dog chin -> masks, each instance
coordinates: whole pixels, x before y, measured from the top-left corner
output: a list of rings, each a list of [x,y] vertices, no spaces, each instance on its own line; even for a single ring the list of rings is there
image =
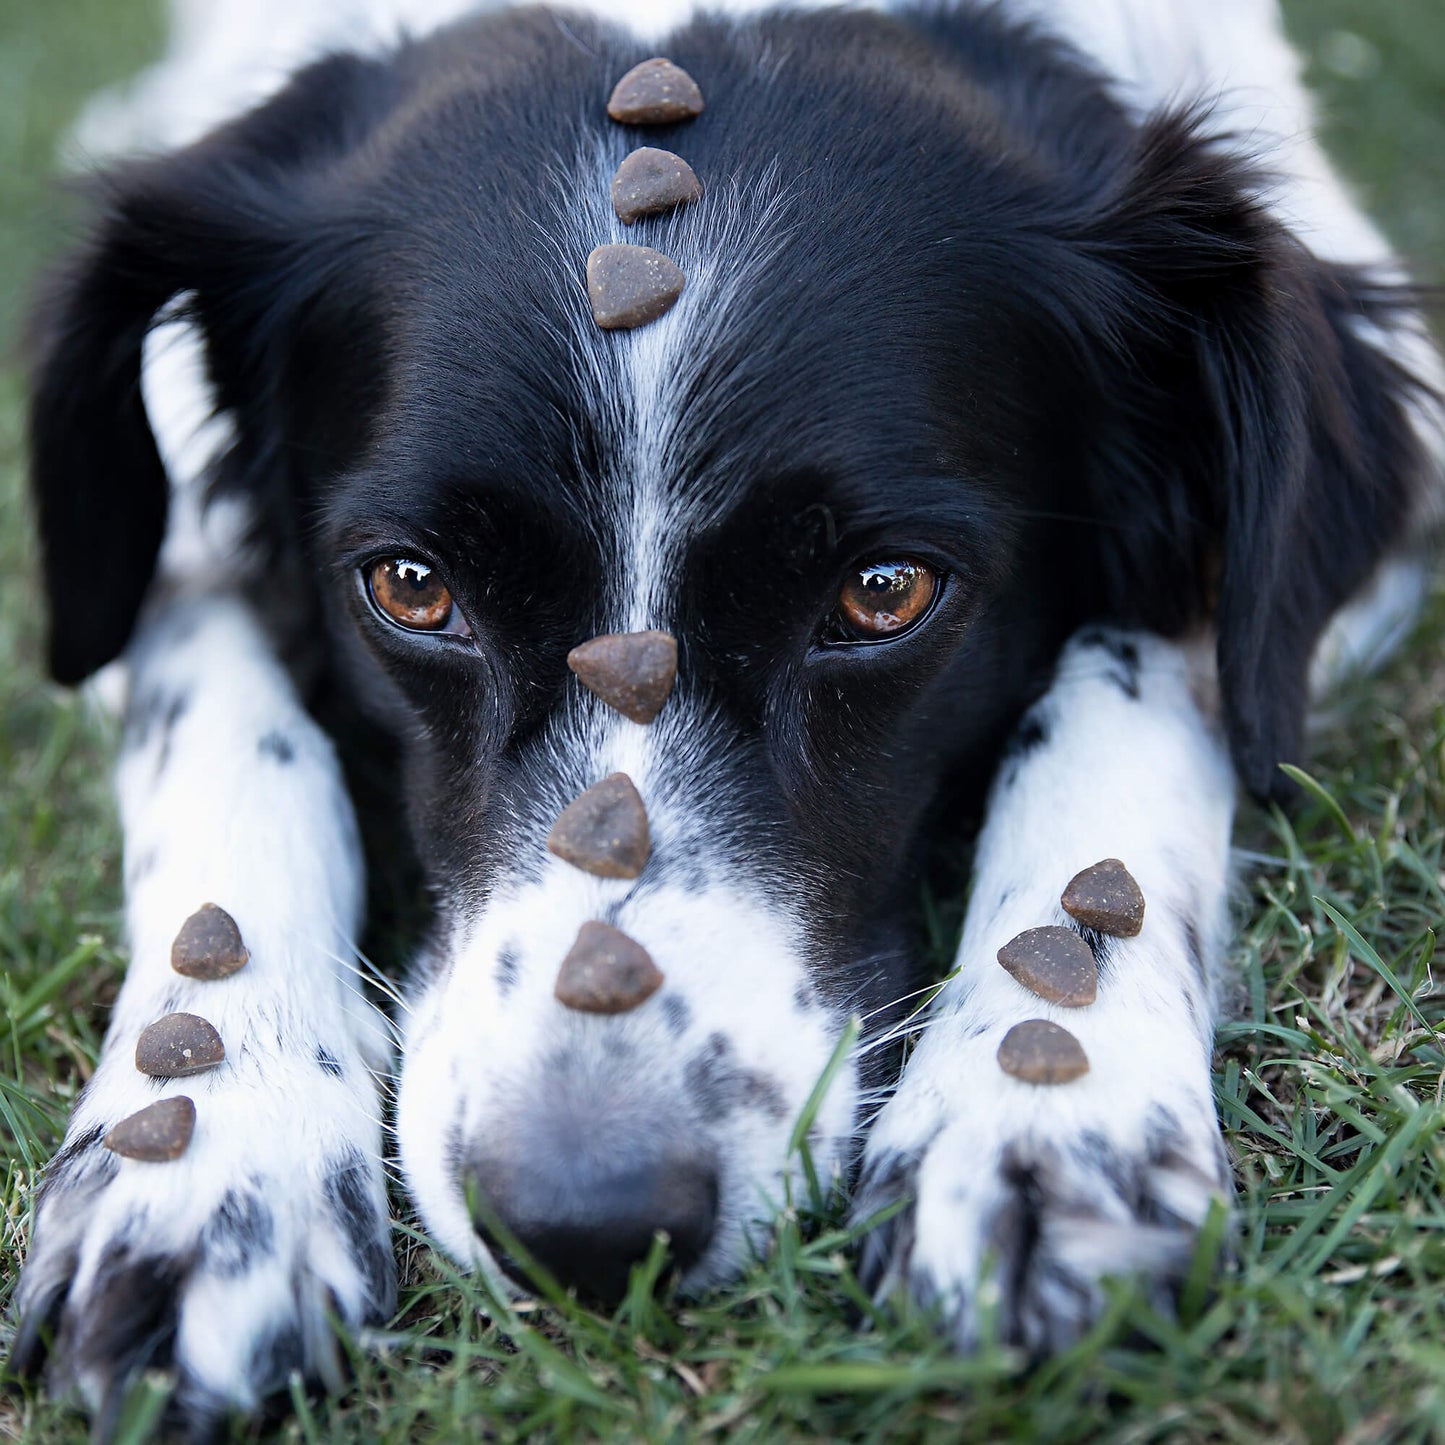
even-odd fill
[[[593,1296],[614,1297],[658,1229],[668,1234],[685,1289],[694,1290],[730,1277],[766,1247],[769,1217],[796,1196],[804,1176],[789,1142],[804,1107],[837,1048],[847,1017],[814,990],[798,926],[747,888],[711,883],[643,889],[592,879],[558,862],[543,877],[444,929],[408,1015],[396,1122],[402,1168],[426,1228],[453,1258],[493,1274],[497,1222],[542,1265]],[[614,1015],[568,1010],[555,995],[559,967],[584,921],[607,920],[645,947],[664,977],[655,992],[635,1009]],[[851,1155],[859,1090],[852,1059],[835,1075],[808,1130],[808,1148],[820,1179],[840,1176]]]

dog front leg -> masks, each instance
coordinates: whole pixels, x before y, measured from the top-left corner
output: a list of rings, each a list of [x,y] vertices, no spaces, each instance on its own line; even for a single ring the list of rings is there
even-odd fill
[[[1140,1275],[1166,1304],[1190,1264],[1198,1228],[1215,1200],[1229,1192],[1229,1169],[1213,1104],[1210,1065],[1218,970],[1226,942],[1228,856],[1235,787],[1226,746],[1196,701],[1191,653],[1156,638],[1094,628],[1079,635],[1064,653],[1052,688],[1026,716],[993,786],[955,975],[939,993],[898,1088],[868,1137],[856,1213],[864,1219],[904,1198],[908,1203],[864,1241],[864,1274],[880,1293],[902,1288],[943,1311],[961,1347],[977,1344],[993,1315],[999,1336],[1040,1355],[1063,1349],[1087,1329],[1102,1307],[1105,1275]],[[1144,921],[1136,937],[1088,934],[1098,966],[1095,1001],[1069,1007],[1046,1001],[999,964],[998,951],[1023,931],[1051,925],[1084,931],[1061,907],[1061,895],[1075,874],[1108,857],[1123,861],[1145,895]],[[1002,1068],[999,1049],[1011,1029],[1030,1020],[1047,1020],[1074,1036],[1088,1071],[1066,1083],[1027,1082]]]
[[[306,714],[253,617],[238,600],[209,597],[169,603],[143,628],[129,654],[130,686],[118,785],[126,851],[127,919],[132,958],[96,1071],[75,1107],[63,1148],[46,1173],[36,1205],[35,1232],[17,1295],[22,1314],[11,1367],[34,1374],[44,1366],[52,1389],[80,1391],[104,1438],[134,1374],[152,1364],[174,1368],[174,1410],[192,1433],[202,1433],[232,1409],[253,1409],[297,1372],[333,1385],[342,1371],[331,1320],[354,1326],[388,1315],[395,1285],[382,1171],[379,1091],[372,1071],[387,1064],[385,1034],[355,985],[353,943],[361,915],[363,871],[352,809],[331,745]],[[157,1019],[192,1014],[212,1024],[224,1049],[224,1061],[190,1077],[153,1078],[137,1068],[137,1039]],[[209,901],[233,915],[250,957],[223,979],[189,977],[172,967],[172,944],[185,919]],[[194,1101],[194,1130],[178,1156],[154,1163],[115,1152],[105,1143],[113,1128],[149,1105],[181,1096]]]

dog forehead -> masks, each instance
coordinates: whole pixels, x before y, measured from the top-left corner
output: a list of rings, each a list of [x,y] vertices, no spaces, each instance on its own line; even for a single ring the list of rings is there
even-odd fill
[[[911,397],[927,342],[952,338],[956,295],[936,247],[957,240],[950,200],[990,181],[990,166],[970,165],[960,98],[974,93],[901,24],[865,15],[803,35],[813,16],[774,16],[732,25],[699,21],[663,42],[703,83],[708,106],[695,121],[657,131],[609,121],[604,107],[611,84],[638,58],[638,45],[594,22],[533,15],[486,18],[406,59],[416,97],[388,128],[373,180],[377,210],[394,232],[383,280],[396,301],[389,322],[407,379],[427,383],[395,389],[400,407],[443,394],[458,419],[486,409],[499,433],[514,419],[533,436],[585,419],[602,440],[635,443],[637,427],[671,414],[705,429],[719,412],[796,437],[800,427],[827,437],[832,411]],[[650,246],[672,259],[687,276],[681,300],[663,319],[629,332],[601,332],[592,319],[585,286],[586,258],[596,246],[630,243]],[[632,148],[665,144],[690,164],[704,187],[702,201],[625,226],[611,209],[610,179]],[[864,38],[888,51],[881,60]]]
[[[978,477],[1005,499],[1029,489],[1031,447],[1009,372],[1020,343],[998,320],[1028,288],[1026,258],[1006,238],[1033,173],[1000,162],[1000,118],[987,96],[900,19],[779,14],[728,23],[698,20],[658,44],[703,85],[707,108],[694,121],[658,129],[615,124],[605,111],[610,86],[644,54],[634,40],[591,20],[530,11],[482,18],[398,58],[405,101],[357,164],[381,262],[368,269],[383,298],[385,400],[369,424],[377,438],[368,474],[383,486],[343,499],[352,517],[379,500],[441,537],[455,532],[459,495],[523,522],[540,565],[574,558],[623,609],[607,608],[617,627],[673,626],[679,581],[700,539],[740,528],[791,555],[812,542],[778,533],[779,502],[799,502],[783,523],[810,512],[830,543],[851,531],[909,531],[892,519],[906,505],[923,510],[924,489],[903,483]],[[597,245],[647,244],[671,258],[687,277],[681,298],[662,318],[631,331],[600,330],[587,301],[586,259]],[[613,211],[609,183],[628,153],[641,144],[666,145],[689,163],[704,187],[701,201],[626,226]],[[940,527],[966,498],[933,490],[927,503]],[[482,527],[468,557],[498,556]]]

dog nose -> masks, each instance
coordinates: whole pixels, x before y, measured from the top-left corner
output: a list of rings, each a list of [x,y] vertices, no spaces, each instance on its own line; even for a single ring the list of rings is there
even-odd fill
[[[564,1286],[575,1287],[581,1296],[607,1306],[616,1305],[625,1295],[632,1266],[647,1258],[657,1231],[668,1234],[670,1259],[684,1272],[704,1254],[712,1235],[717,1211],[718,1181],[713,1163],[690,1152],[663,1150],[647,1156],[629,1155],[593,1159],[559,1158],[549,1167],[536,1158],[523,1163],[495,1158],[478,1161],[470,1172],[476,1195],[473,1212],[476,1229],[503,1265],[516,1272],[489,1221],[497,1221]]]

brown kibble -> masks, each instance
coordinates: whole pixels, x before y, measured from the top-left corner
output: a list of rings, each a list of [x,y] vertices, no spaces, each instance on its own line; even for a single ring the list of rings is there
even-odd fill
[[[560,813],[549,834],[545,845],[555,855],[585,871],[604,878],[629,879],[639,877],[651,851],[650,833],[645,807],[629,776],[616,772],[586,790]]]
[[[594,320],[602,329],[632,329],[657,319],[673,306],[683,291],[686,281],[685,275],[670,258],[649,247],[621,244],[610,244],[594,248],[587,260],[587,289]]]
[[[1063,909],[1087,927],[1115,936],[1134,937],[1141,932],[1146,903],[1138,884],[1120,860],[1107,858],[1078,873],[1066,887],[1061,899]]]
[[[137,1042],[135,1060],[138,1071],[154,1077],[182,1077],[203,1072],[220,1064],[225,1058],[224,1045],[216,1029],[205,1019],[192,1014],[178,1012],[162,1017],[143,1030]]]
[[[1021,1023],[1011,1028],[999,1046],[997,1060],[1003,1071],[1027,1083],[1054,1085],[1067,1083],[1089,1072],[1089,1062],[1079,1041],[1065,1029],[1047,1020],[1036,1019]]]
[[[185,921],[172,946],[171,962],[174,970],[188,977],[210,981],[222,979],[236,972],[248,962],[249,955],[236,924],[227,911],[208,901]]]
[[[635,66],[620,79],[611,94],[607,108],[609,116],[617,122],[635,125],[661,125],[693,119],[704,110],[704,101],[701,91],[691,76],[669,59],[651,58]]]
[[[1073,930],[1058,925],[1025,930],[998,950],[998,962],[1020,983],[1045,1000],[1067,1007],[1079,1007],[1094,1003],[1097,992],[1097,963],[1087,943]]]
[[[570,650],[566,663],[581,682],[602,701],[632,721],[647,724],[654,720],[674,687],[677,669],[677,641],[669,634],[658,630],[632,633],[600,635]]]
[[[611,199],[617,215],[626,224],[630,225],[640,218],[664,213],[702,198],[702,187],[695,173],[685,160],[669,151],[651,147],[641,147],[629,154],[619,167],[611,183]]]
[[[664,978],[644,948],[618,929],[597,920],[583,923],[576,940],[563,961],[554,990],[555,997],[568,1008],[589,1013],[620,1014],[638,1007],[660,987]]]
[[[186,1150],[194,1130],[196,1111],[192,1100],[184,1095],[166,1098],[146,1107],[114,1126],[104,1138],[105,1147],[125,1157],[148,1162],[161,1162],[176,1159]]]

